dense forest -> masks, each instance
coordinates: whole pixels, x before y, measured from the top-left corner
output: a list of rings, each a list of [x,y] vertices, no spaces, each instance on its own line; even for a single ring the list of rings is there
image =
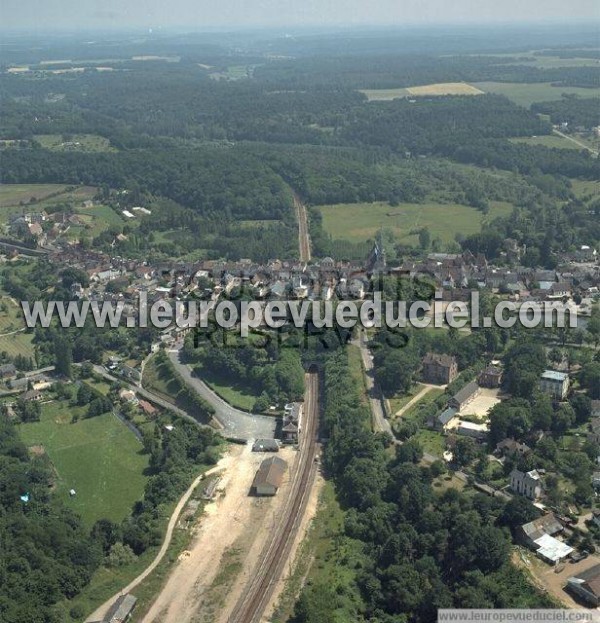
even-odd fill
[[[49,73],[55,65],[32,64],[30,73],[0,73],[0,137],[14,140],[0,151],[3,183],[69,183],[127,190],[129,195],[102,195],[117,210],[139,203],[151,204],[154,215],[134,231],[113,225],[90,243],[106,249],[120,232],[127,235],[118,248],[128,255],[174,256],[197,252],[206,257],[251,257],[259,261],[296,254],[293,192],[310,205],[380,201],[391,203],[436,201],[459,203],[486,212],[491,201],[506,201],[520,208],[573,200],[569,178],[593,180],[600,176],[598,159],[586,152],[512,142],[510,138],[549,135],[554,122],[589,128],[598,123],[597,99],[563,95],[560,100],[536,103],[529,110],[500,95],[401,98],[391,101],[369,101],[361,89],[396,88],[446,81],[487,81],[593,87],[599,82],[597,66],[537,68],[517,53],[505,56],[407,53],[397,39],[387,53],[349,54],[342,37],[338,54],[299,53],[296,58],[272,60],[260,55],[264,43],[248,35],[246,54],[235,51],[228,57],[213,39],[202,46],[192,38],[178,44],[188,52],[176,55],[177,62],[136,62],[126,57],[107,62],[111,71],[97,71],[83,54],[84,72]],[[78,133],[106,138],[110,151],[49,151],[40,137],[57,134],[65,140]],[[311,224],[316,254],[336,254],[337,247],[322,235],[317,214]],[[243,78],[226,78],[233,62],[244,68]],[[170,41],[155,42],[168,58],[177,47]],[[375,43],[368,37],[349,37],[359,48]],[[303,43],[298,41],[269,43],[270,50]],[[260,221],[250,229],[239,221]],[[316,51],[325,42],[313,40]]]

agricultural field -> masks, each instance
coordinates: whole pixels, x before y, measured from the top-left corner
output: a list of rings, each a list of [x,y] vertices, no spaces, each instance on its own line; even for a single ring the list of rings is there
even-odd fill
[[[0,293],[0,351],[5,353],[12,357],[20,354],[26,357],[34,357],[34,348],[32,343],[33,333],[28,333],[24,332],[25,326],[20,305],[10,297],[4,293]]]
[[[86,525],[90,528],[97,519],[106,518],[119,522],[130,514],[132,505],[142,497],[147,478],[144,473],[148,465],[148,456],[142,453],[142,444],[128,428],[111,413],[88,419],[84,418],[85,407],[72,407],[65,401],[53,401],[42,405],[42,416],[39,422],[19,424],[19,432],[22,440],[33,452],[46,453],[56,472],[55,494],[63,500],[65,504],[81,515]],[[74,415],[81,416],[76,423],[71,422]],[[72,498],[69,494],[71,488],[77,492]]]
[[[324,230],[334,239],[341,239],[353,242],[363,242],[369,239],[373,239],[380,228],[390,230],[401,243],[416,246],[418,242],[418,231],[425,226],[429,229],[432,239],[438,237],[444,242],[452,242],[457,233],[468,235],[480,231],[484,219],[490,219],[510,214],[512,205],[502,202],[492,202],[489,214],[485,215],[473,208],[457,204],[440,204],[434,203],[414,204],[404,203],[394,207],[385,202],[341,204],[322,206],[318,208],[322,214]]]
[[[33,358],[35,353],[34,346],[32,342],[33,338],[33,333],[19,332],[0,336],[0,352],[6,352],[10,357],[14,357],[17,355],[21,355]]]
[[[37,135],[33,138],[40,144],[42,148],[54,151],[89,152],[115,152],[118,150],[112,146],[108,139],[97,135],[89,134],[77,134],[67,137],[57,134],[49,134],[45,135]]]
[[[517,53],[496,54],[484,55],[487,56],[496,57],[500,59],[508,57],[512,59],[516,57],[518,60],[510,61],[510,65],[522,65],[536,67],[543,69],[570,67],[583,67],[588,66],[595,67],[599,66],[600,62],[596,59],[587,57],[567,58],[562,58],[559,56],[551,56],[539,55],[533,51],[526,54]]]
[[[0,223],[7,222],[12,215],[18,215],[31,210],[42,210],[58,204],[71,204],[75,206],[80,205],[86,200],[91,199],[97,192],[95,188],[87,186],[70,186],[58,184],[0,184]]]
[[[59,195],[66,191],[67,186],[59,184],[0,184],[0,208],[2,208],[41,201],[52,196]]]
[[[560,100],[563,93],[568,94],[574,94],[584,98],[591,98],[600,97],[600,87],[596,88],[588,88],[564,86],[554,86],[550,83],[512,83],[490,82],[479,82],[472,85],[483,91],[504,95],[517,104],[528,108],[535,102],[553,101]]]
[[[544,136],[521,137],[511,138],[510,141],[514,143],[519,143],[531,145],[539,145],[552,148],[569,149],[579,150],[583,149],[573,142],[559,135],[542,135]]]
[[[480,95],[485,92],[467,83],[460,82],[458,83],[439,83],[406,88],[410,96],[433,96],[456,95]]]
[[[365,89],[360,91],[366,95],[369,101],[387,101],[400,98],[413,97],[455,95],[479,95],[485,92],[468,83],[439,83],[405,88],[387,89]]]
[[[87,236],[92,237],[98,236],[101,232],[113,225],[122,226],[123,222],[123,218],[108,206],[100,205],[95,205],[89,208],[79,207],[75,210],[80,216],[85,225],[81,228]],[[138,219],[129,219],[130,225],[134,225]]]

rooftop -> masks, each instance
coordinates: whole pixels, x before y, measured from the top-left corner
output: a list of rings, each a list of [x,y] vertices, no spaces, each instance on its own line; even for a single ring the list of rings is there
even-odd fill
[[[562,382],[568,378],[568,374],[566,373],[553,370],[546,370],[542,375],[543,380],[544,379],[558,381]]]

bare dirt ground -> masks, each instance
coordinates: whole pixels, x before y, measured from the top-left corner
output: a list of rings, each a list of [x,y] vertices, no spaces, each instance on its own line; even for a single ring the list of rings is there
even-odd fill
[[[480,418],[485,418],[490,410],[497,404],[501,402],[501,398],[499,397],[500,391],[499,389],[492,389],[482,388],[478,396],[475,397],[469,404],[465,406],[461,415],[474,415]]]
[[[142,619],[143,623],[210,623],[226,620],[228,612],[235,604],[249,575],[256,564],[265,543],[270,536],[286,494],[297,452],[291,448],[283,448],[279,456],[288,462],[288,469],[281,489],[274,498],[255,498],[248,495],[253,478],[260,462],[269,456],[262,453],[252,453],[250,444],[243,446],[233,446],[224,462],[225,470],[218,487],[225,493],[215,501],[207,505],[195,529],[195,536],[188,552],[184,552],[155,601]]]
[[[591,555],[586,559],[574,564],[567,562],[558,566],[559,571],[557,574],[555,568],[543,562],[532,553],[522,550],[519,552],[515,551],[513,555],[513,562],[527,571],[532,577],[536,585],[564,604],[568,608],[581,608],[582,604],[577,603],[567,591],[563,590],[568,578],[586,570],[600,563],[600,556],[596,555]]]

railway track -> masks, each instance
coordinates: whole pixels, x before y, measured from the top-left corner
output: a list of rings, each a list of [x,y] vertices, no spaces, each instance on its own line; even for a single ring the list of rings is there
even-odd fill
[[[316,471],[315,460],[317,445],[318,407],[318,377],[316,373],[307,373],[304,421],[300,449],[299,463],[279,525],[272,540],[258,563],[256,571],[228,619],[228,623],[259,623],[279,580],[288,557],[298,528],[303,515],[313,479]]]
[[[306,209],[298,196],[294,193],[294,206],[295,206],[299,230],[299,250],[300,260],[306,262],[311,261],[311,256],[310,239],[308,231],[308,223]]]

